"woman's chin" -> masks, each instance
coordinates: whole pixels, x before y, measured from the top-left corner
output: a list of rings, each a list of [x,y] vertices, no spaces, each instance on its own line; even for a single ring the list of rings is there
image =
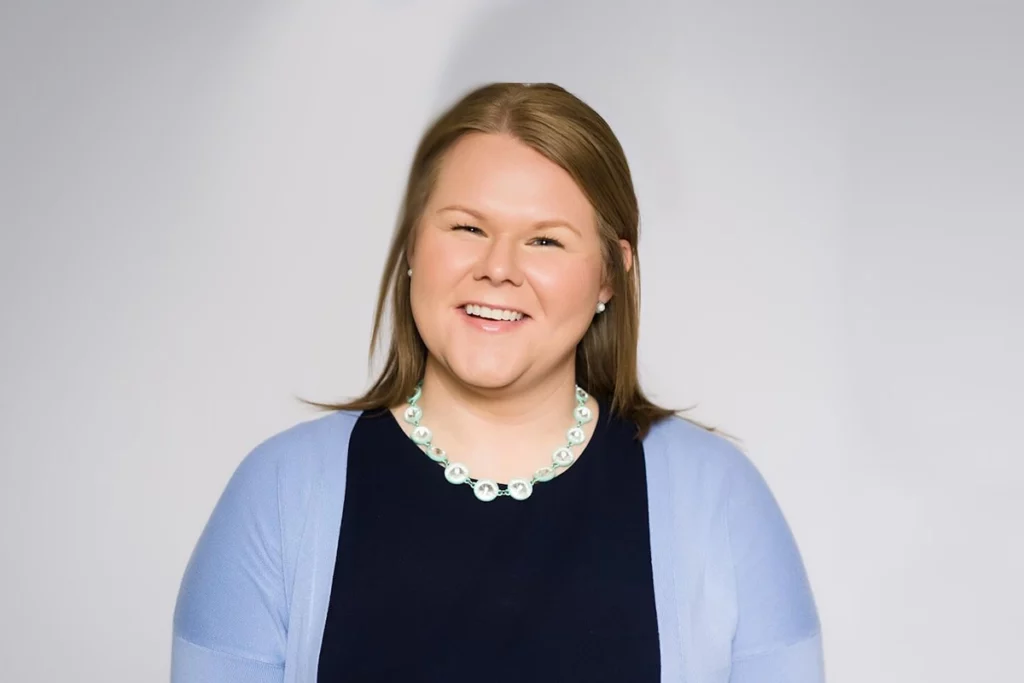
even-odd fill
[[[517,376],[507,372],[474,372],[470,373],[456,373],[455,376],[461,383],[474,388],[482,390],[495,390],[502,389],[509,386],[515,382]]]
[[[498,367],[488,364],[471,364],[462,363],[449,366],[451,372],[458,381],[468,386],[485,390],[501,389],[509,386],[522,376],[523,372],[521,368],[507,364]]]

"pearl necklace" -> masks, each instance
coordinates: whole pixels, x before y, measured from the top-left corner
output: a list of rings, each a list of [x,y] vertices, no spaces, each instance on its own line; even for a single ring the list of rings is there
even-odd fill
[[[551,465],[538,469],[531,478],[515,478],[509,481],[507,488],[502,488],[493,479],[471,479],[468,467],[461,463],[449,461],[446,452],[432,442],[433,436],[431,430],[421,423],[423,409],[416,404],[422,395],[422,381],[417,386],[413,395],[408,398],[404,418],[413,427],[409,438],[435,462],[444,467],[445,479],[453,485],[467,484],[472,488],[476,497],[483,502],[489,502],[500,496],[508,496],[520,502],[529,498],[536,483],[550,481],[559,469],[567,467],[576,459],[572,447],[580,444],[587,438],[582,426],[591,421],[593,413],[586,403],[589,397],[586,391],[576,385],[575,391],[576,405],[573,412],[575,425],[566,431],[566,444],[553,452]]]

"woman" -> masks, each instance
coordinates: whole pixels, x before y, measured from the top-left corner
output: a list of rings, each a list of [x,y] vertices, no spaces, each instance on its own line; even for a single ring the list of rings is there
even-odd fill
[[[174,682],[521,681],[817,682],[823,680],[819,619],[799,552],[772,494],[750,461],[724,439],[645,398],[636,377],[639,313],[638,208],[626,159],[606,121],[580,100],[553,84],[493,84],[471,92],[433,123],[416,151],[399,222],[385,267],[371,346],[375,346],[389,300],[390,347],[385,368],[365,396],[267,439],[243,460],[220,499],[187,566],[175,612],[172,678]]]

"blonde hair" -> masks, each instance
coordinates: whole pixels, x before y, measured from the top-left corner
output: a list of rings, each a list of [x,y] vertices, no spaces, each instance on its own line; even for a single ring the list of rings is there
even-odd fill
[[[434,121],[421,139],[412,162],[402,206],[380,282],[370,346],[371,361],[379,344],[386,311],[390,313],[390,343],[384,367],[368,391],[354,400],[331,404],[306,402],[330,410],[384,410],[407,400],[425,371],[426,349],[416,327],[411,310],[406,254],[413,252],[418,224],[436,182],[445,153],[466,133],[507,134],[537,151],[569,173],[594,208],[604,256],[606,275],[615,293],[603,314],[596,316],[576,350],[576,382],[593,395],[608,402],[613,413],[636,423],[641,439],[654,422],[678,412],[654,404],[642,393],[637,372],[640,296],[638,245],[639,209],[627,161],[621,145],[604,119],[589,106],[557,84],[492,83],[470,91]],[[633,252],[632,270],[626,271],[619,240],[627,240]]]

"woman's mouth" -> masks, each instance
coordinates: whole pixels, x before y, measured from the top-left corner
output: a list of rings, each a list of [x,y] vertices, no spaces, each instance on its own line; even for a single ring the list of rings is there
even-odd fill
[[[462,307],[466,314],[475,317],[497,321],[508,321],[513,322],[518,321],[526,317],[524,313],[515,309],[498,308],[494,308],[483,305],[473,304],[467,304]]]
[[[491,333],[510,331],[520,326],[525,321],[529,319],[528,315],[516,309],[478,304],[466,304],[459,307],[464,319],[476,329]]]

